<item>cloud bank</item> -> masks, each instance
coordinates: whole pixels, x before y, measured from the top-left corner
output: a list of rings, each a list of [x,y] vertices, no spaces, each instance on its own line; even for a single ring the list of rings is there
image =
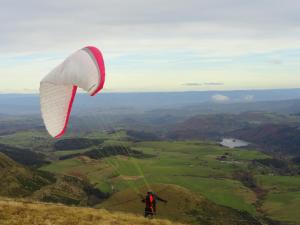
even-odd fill
[[[196,89],[211,90],[224,90],[258,88],[283,88],[298,87],[300,68],[300,1],[292,0],[254,0],[246,2],[239,0],[153,0],[149,1],[133,0],[59,0],[46,1],[34,0],[2,0],[0,10],[0,80],[0,90],[17,89],[21,91],[25,89],[37,90],[40,79],[72,52],[87,45],[95,45],[103,51],[107,68],[107,89],[119,91],[167,91]],[[206,81],[225,81],[223,82],[205,82]]]
[[[189,45],[190,47],[209,51],[210,50],[228,51],[230,49],[237,51],[241,49],[256,50],[256,46],[250,43],[256,42],[266,49],[280,47],[288,39],[290,44],[299,44],[300,20],[300,2],[291,0],[254,0],[248,3],[238,0],[189,0],[185,1],[177,0],[154,0],[150,1],[130,0],[125,1],[117,0],[106,1],[102,0],[75,0],[45,1],[31,0],[23,1],[12,0],[1,2],[0,15],[0,20],[5,22],[1,24],[0,53],[9,52],[14,53],[38,51],[58,51],[62,49],[74,49],[91,42],[103,46],[114,47],[112,51],[118,52],[131,49],[172,48],[177,44],[181,47]],[[272,42],[282,43],[278,46],[274,46]],[[222,43],[226,42],[228,47]],[[272,39],[271,43],[267,42]]]
[[[211,97],[214,102],[221,103],[225,103],[230,101],[230,98],[228,96],[219,94],[216,94]]]

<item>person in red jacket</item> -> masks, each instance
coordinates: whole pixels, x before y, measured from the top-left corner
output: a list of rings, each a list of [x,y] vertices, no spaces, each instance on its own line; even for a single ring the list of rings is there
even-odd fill
[[[150,191],[148,191],[146,197],[142,199],[142,203],[143,201],[145,204],[145,209],[144,216],[146,217],[150,216],[152,218],[156,213],[156,205],[157,201],[161,201],[165,203],[168,201],[161,198],[152,192]]]

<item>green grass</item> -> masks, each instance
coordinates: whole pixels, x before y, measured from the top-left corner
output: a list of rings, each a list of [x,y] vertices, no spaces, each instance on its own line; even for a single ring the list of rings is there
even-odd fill
[[[111,183],[110,179],[114,177],[119,175],[115,168],[115,166],[109,162],[109,159],[103,160],[91,160],[85,161],[85,159],[77,158],[73,158],[71,159],[63,160],[41,167],[40,170],[57,173],[62,174],[73,175],[80,176],[88,178],[91,182],[93,184],[97,187],[103,191],[107,192],[111,192]]]
[[[300,176],[287,176],[261,175],[266,172],[272,172],[272,169],[263,171],[260,167],[253,167],[251,160],[270,158],[270,156],[258,151],[241,149],[231,149],[220,146],[213,142],[191,141],[165,141],[129,142],[125,131],[119,131],[112,134],[104,132],[94,132],[81,137],[105,140],[103,146],[119,145],[140,151],[155,157],[143,159],[134,159],[123,156],[116,156],[98,160],[94,160],[84,157],[55,161],[39,169],[57,173],[86,177],[98,188],[106,192],[122,192],[128,189],[134,192],[139,188],[147,185],[152,186],[158,183],[179,185],[198,195],[203,196],[217,204],[249,212],[255,215],[257,214],[254,204],[257,199],[255,193],[233,178],[233,174],[237,171],[246,171],[250,168],[259,186],[268,191],[268,193],[263,200],[261,208],[270,217],[277,220],[300,224],[299,212],[300,202]],[[46,132],[24,131],[9,135],[0,136],[0,143],[45,152],[52,158],[78,153],[83,153],[91,148],[71,151],[52,151],[54,141]],[[226,154],[227,161],[220,161],[216,158]]]
[[[287,222],[295,223],[299,224],[300,222],[299,205],[300,207],[300,191],[296,191],[294,192],[289,192],[281,193],[271,192],[267,197],[262,207],[269,216],[274,219]]]
[[[67,171],[73,168],[75,168],[81,165],[82,165],[82,163],[79,159],[75,158],[74,159],[70,159],[59,161],[56,162],[42,167],[39,169],[46,171],[57,173],[67,173]]]
[[[299,190],[300,192],[300,176],[282,176],[264,175],[258,175],[260,176],[256,176],[256,178],[259,184],[264,188],[276,191],[276,190],[281,191],[292,191]]]
[[[25,131],[23,132],[19,132],[9,135],[4,135],[0,137],[0,143],[4,144],[18,147],[23,148],[28,148],[39,151],[49,151],[51,148],[53,143],[53,139],[45,132],[31,131]]]
[[[263,203],[262,208],[266,213],[268,215],[273,219],[283,221],[295,223],[300,223],[300,216],[299,212],[300,200],[300,176],[280,176],[264,175],[260,175],[255,177],[259,184],[264,188],[269,191],[267,196]]]
[[[90,133],[84,137],[88,138],[96,139],[109,140],[125,140],[127,136],[126,132],[124,131],[117,131],[117,132],[110,134],[109,134],[106,132],[94,132]]]
[[[85,157],[56,161],[39,169],[43,170],[58,173],[83,176],[87,178],[97,187],[105,192],[122,191],[129,188],[135,190],[142,186],[160,183],[180,185],[218,204],[226,206],[256,214],[256,210],[254,204],[257,199],[255,193],[244,186],[240,182],[233,179],[233,172],[248,170],[252,160],[270,158],[270,156],[261,152],[242,149],[231,149],[222,147],[211,142],[191,141],[162,141],[140,142],[133,143],[126,140],[126,134],[123,130],[113,134],[102,132],[96,132],[83,136],[89,138],[98,138],[104,140],[105,146],[119,145],[132,148],[155,157],[144,159],[134,159],[123,156],[110,157],[100,160],[92,160]],[[261,175],[261,169],[251,167],[258,184],[269,192],[262,204],[262,208],[273,219],[300,223],[299,217],[296,210],[300,205],[299,193],[300,185],[300,176],[283,176]],[[37,132],[19,132],[15,134],[0,137],[0,143],[29,148],[49,150],[53,143],[46,134]],[[82,153],[90,149],[81,150],[48,152],[54,156],[58,157],[76,153]],[[228,155],[226,161],[220,161],[216,159],[224,154]]]
[[[176,177],[171,177],[159,176],[151,179],[151,183],[167,183],[179,185],[202,195],[214,202],[221,205],[228,206],[233,208],[247,211],[251,213],[255,213],[255,209],[252,204],[256,199],[254,193],[250,190],[246,188],[239,182],[227,179],[222,179],[191,177],[182,176]]]
[[[141,186],[156,183],[166,183],[179,185],[187,188],[206,197],[215,203],[250,212],[255,214],[255,209],[253,205],[256,199],[254,193],[245,187],[239,182],[231,179],[232,174],[235,170],[245,168],[248,161],[254,158],[264,158],[269,157],[264,154],[259,152],[224,148],[211,143],[197,142],[148,142],[132,143],[113,139],[105,141],[107,145],[121,144],[143,152],[149,154],[155,155],[155,157],[144,159],[135,159],[122,156],[112,157],[102,160],[98,160],[93,163],[84,163],[78,159],[72,159],[55,162],[42,168],[44,170],[68,174],[77,173],[83,174],[101,189],[107,191],[111,191],[112,186],[119,191],[129,188],[137,188]],[[230,153],[230,162],[220,162],[216,158],[226,153]],[[129,180],[123,178],[122,176],[133,177],[137,177],[137,179]]]
[[[58,157],[70,155],[79,153],[83,153],[90,150],[88,147],[87,149],[73,150],[56,151],[53,153],[53,155],[58,156]]]
[[[215,224],[241,224],[239,220],[242,218],[241,212],[225,207],[219,206],[209,201],[204,197],[185,188],[183,188],[177,185],[153,184],[150,188],[162,198],[168,200],[168,205],[158,201],[157,205],[158,211],[157,218],[171,218],[175,221],[185,222],[189,224],[212,224],[211,219],[213,218]],[[138,194],[141,193],[145,194],[148,189],[145,185],[135,190],[131,189],[127,189],[117,193],[97,207],[111,210],[115,210],[135,213],[140,214],[144,207]],[[242,224],[255,224],[257,223],[248,222]]]

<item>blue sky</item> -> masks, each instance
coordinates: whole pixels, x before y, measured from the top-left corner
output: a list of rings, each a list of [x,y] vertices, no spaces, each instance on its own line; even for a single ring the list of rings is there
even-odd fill
[[[87,45],[94,45],[103,50],[107,72],[106,92],[132,91],[164,91],[219,90],[287,88],[300,88],[300,2],[296,0],[255,0],[251,1],[239,0],[153,0],[149,1],[131,0],[126,1],[116,0],[107,1],[97,0],[49,1],[45,2],[34,0],[22,1],[4,0],[0,9],[0,20],[3,21],[0,26],[0,92],[37,92],[40,80],[53,68],[73,52]]]

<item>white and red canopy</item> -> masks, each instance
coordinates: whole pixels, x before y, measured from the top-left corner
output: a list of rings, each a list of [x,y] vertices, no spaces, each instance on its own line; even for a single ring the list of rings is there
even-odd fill
[[[40,85],[40,99],[42,116],[46,127],[50,135],[57,138],[63,135],[66,129],[68,122],[77,88],[78,87],[83,89],[93,96],[103,88],[105,80],[105,70],[103,58],[101,52],[95,47],[88,46],[75,52],[66,59],[41,80]]]

